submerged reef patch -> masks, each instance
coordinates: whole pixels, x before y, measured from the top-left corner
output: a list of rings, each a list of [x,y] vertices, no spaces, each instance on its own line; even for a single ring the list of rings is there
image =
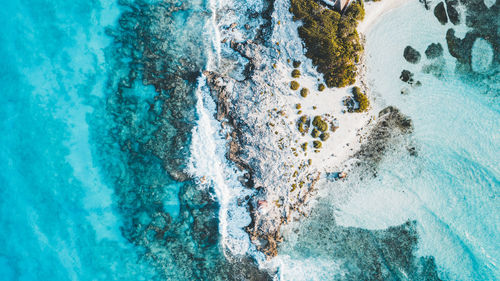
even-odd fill
[[[196,97],[197,79],[206,63],[206,40],[200,29],[192,28],[204,25],[210,14],[193,3],[173,1],[163,1],[153,4],[143,1],[121,1],[124,11],[119,19],[119,28],[107,32],[115,39],[109,50],[114,66],[113,76],[109,77],[106,109],[94,112],[92,117],[98,125],[92,134],[92,138],[105,138],[94,142],[103,144],[97,157],[108,177],[107,181],[114,187],[114,196],[123,219],[122,235],[142,252],[142,258],[155,266],[161,280],[270,280],[270,275],[259,270],[253,260],[247,257],[227,257],[220,243],[218,212],[219,206],[210,189],[200,189],[198,185],[185,171],[190,155],[190,136],[196,121]],[[184,20],[194,26],[184,25],[182,29],[177,25]],[[144,93],[136,89],[144,89]]]
[[[353,155],[358,161],[357,166],[376,177],[378,164],[383,159],[384,153],[397,143],[400,143],[407,147],[407,151],[415,151],[414,147],[407,137],[413,132],[413,124],[411,119],[400,112],[400,110],[394,107],[389,106],[379,112],[378,120],[374,127],[371,130],[366,142],[362,144],[360,150]]]
[[[440,280],[433,256],[416,257],[418,238],[416,221],[408,221],[401,225],[390,227],[384,230],[370,230],[354,227],[346,227],[338,225],[334,217],[334,212],[330,203],[323,199],[313,210],[310,217],[304,220],[300,226],[291,230],[287,236],[295,236],[294,243],[290,245],[286,243],[279,251],[286,254],[292,251],[295,256],[326,260],[340,267],[337,274],[333,273],[328,280]]]

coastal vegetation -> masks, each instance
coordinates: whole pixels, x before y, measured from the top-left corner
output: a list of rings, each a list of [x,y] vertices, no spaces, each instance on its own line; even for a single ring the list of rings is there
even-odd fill
[[[326,141],[330,136],[329,133],[325,132],[326,133],[322,133],[319,137],[322,141]]]
[[[303,25],[298,28],[299,35],[304,42],[307,50],[306,57],[310,58],[317,69],[322,74],[326,84],[329,87],[343,87],[354,83],[357,69],[356,64],[359,60],[363,47],[356,29],[358,22],[364,18],[364,10],[362,0],[355,0],[347,9],[343,15],[336,11],[324,7],[313,0],[291,0],[291,6],[290,10],[294,16],[294,20],[299,20],[303,21]]]
[[[291,74],[292,77],[295,78],[299,78],[301,74],[300,70],[296,69],[294,69]]]
[[[299,89],[300,85],[297,81],[291,81],[290,86],[291,89],[294,90],[294,91]]]
[[[313,147],[318,149],[322,147],[322,142],[320,141],[315,140],[314,142],[313,140]]]
[[[324,132],[328,130],[328,126],[327,122],[326,122],[319,116],[315,116],[312,123],[319,131]]]
[[[305,98],[308,95],[309,91],[307,88],[302,88],[300,92],[300,95]]]
[[[358,104],[359,105],[357,109],[354,111],[359,112],[366,112],[368,109],[370,105],[369,99],[368,98],[365,93],[363,93],[359,87],[355,86],[352,91],[354,99]]]

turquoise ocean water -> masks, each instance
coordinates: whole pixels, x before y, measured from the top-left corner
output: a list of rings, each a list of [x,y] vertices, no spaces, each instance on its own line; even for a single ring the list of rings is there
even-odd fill
[[[0,90],[1,118],[0,155],[1,159],[0,188],[0,280],[225,280],[240,279],[250,268],[245,267],[248,262],[237,260],[227,261],[220,244],[218,212],[219,206],[213,194],[214,185],[201,189],[186,171],[191,155],[191,134],[204,106],[197,104],[197,79],[206,63],[211,40],[205,37],[212,14],[207,1],[72,1],[2,1],[0,51],[2,57]],[[250,274],[259,278],[260,272]]]
[[[213,3],[205,1],[107,1],[11,0],[2,2],[0,13],[0,108],[0,280],[265,280],[269,278],[245,258],[228,255],[222,245],[239,252],[251,251],[241,227],[249,223],[248,216],[231,201],[231,193],[240,192],[233,169],[224,165],[224,141],[217,134],[217,124],[211,115],[214,104],[201,90],[200,71],[213,63]],[[323,182],[321,188],[330,195],[320,195],[311,217],[290,226],[280,249],[277,279],[288,280],[499,280],[499,204],[498,199],[500,150],[498,49],[479,39],[472,48],[473,72],[458,65],[447,50],[446,33],[453,26],[459,38],[472,29],[463,25],[442,24],[416,0],[380,19],[369,34],[366,47],[368,83],[377,106],[394,105],[413,120],[414,131],[411,137],[417,151],[416,157],[397,147],[387,153],[379,167],[378,177],[361,180],[352,177],[346,182]],[[419,64],[410,64],[401,56],[406,45],[412,46],[423,55]],[[444,49],[442,58],[427,60],[423,52],[430,43],[441,43]],[[422,85],[416,88],[399,80],[402,69],[409,69]],[[209,175],[203,189],[193,175]],[[478,25],[491,26],[499,22],[483,20]],[[221,218],[234,221],[225,226]],[[466,7],[458,9],[464,18]]]

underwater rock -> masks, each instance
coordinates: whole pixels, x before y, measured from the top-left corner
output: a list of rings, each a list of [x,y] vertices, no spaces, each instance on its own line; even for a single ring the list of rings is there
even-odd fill
[[[411,80],[414,74],[411,72],[407,70],[403,70],[401,73],[400,78],[403,82],[406,82],[410,81],[410,78]]]
[[[470,67],[471,63],[471,59],[472,47],[476,39],[477,35],[473,32],[467,32],[467,33],[463,40],[455,36],[455,29],[449,29],[446,34],[446,38],[449,52],[454,57],[462,64],[466,65]]]
[[[426,10],[430,10],[430,7],[428,2],[430,1],[427,0],[419,0],[420,3],[423,3]]]
[[[315,258],[325,260],[334,260],[340,269],[334,271],[328,280],[348,281],[353,280],[418,280],[435,281],[440,280],[438,274],[434,257],[430,256],[422,256],[418,255],[419,238],[417,221],[407,221],[399,225],[392,226],[385,229],[370,230],[357,227],[340,225],[336,220],[331,203],[322,198],[317,204],[309,217],[304,223],[292,230],[295,234],[293,243],[286,243],[286,247],[292,247],[292,251],[302,257],[309,257],[313,252]],[[282,248],[286,253],[291,251],[287,248]]]
[[[439,43],[431,43],[427,48],[425,52],[425,54],[428,59],[434,59],[442,56],[443,54],[443,48],[441,44]]]
[[[371,130],[366,142],[362,145],[359,151],[355,154],[355,158],[359,159],[358,166],[363,166],[366,171],[371,171],[375,177],[378,164],[383,158],[385,152],[396,144],[405,139],[404,137],[410,135],[413,131],[413,124],[411,119],[400,112],[400,110],[393,106],[389,106],[379,112],[377,123],[375,125]]]
[[[458,1],[456,0],[446,0],[446,4],[447,14],[449,18],[450,22],[456,25],[460,24],[460,16],[456,7],[458,5]]]
[[[441,3],[437,4],[434,10],[434,14],[435,16],[442,25],[445,25],[448,21],[447,15],[446,13],[445,6],[443,2],[439,2]]]
[[[404,50],[404,51],[403,55],[406,60],[411,63],[416,64],[420,62],[421,56],[419,52],[417,50],[410,46],[407,46]]]

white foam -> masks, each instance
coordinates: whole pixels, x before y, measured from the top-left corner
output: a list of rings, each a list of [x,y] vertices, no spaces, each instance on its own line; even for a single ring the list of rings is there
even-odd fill
[[[250,190],[243,188],[237,177],[242,174],[230,163],[225,159],[226,147],[226,142],[220,132],[221,126],[214,116],[216,106],[209,93],[209,90],[206,85],[206,78],[203,76],[198,79],[198,88],[196,92],[197,103],[196,108],[198,119],[197,124],[193,130],[191,149],[191,156],[188,166],[188,172],[199,179],[201,188],[208,188],[212,187],[215,193],[215,197],[220,205],[219,218],[219,231],[222,237],[222,243],[225,248],[230,250],[232,254],[242,255],[247,253],[250,248],[250,240],[243,228],[249,224],[251,220],[248,212],[244,206],[238,206],[237,199],[251,194]]]

